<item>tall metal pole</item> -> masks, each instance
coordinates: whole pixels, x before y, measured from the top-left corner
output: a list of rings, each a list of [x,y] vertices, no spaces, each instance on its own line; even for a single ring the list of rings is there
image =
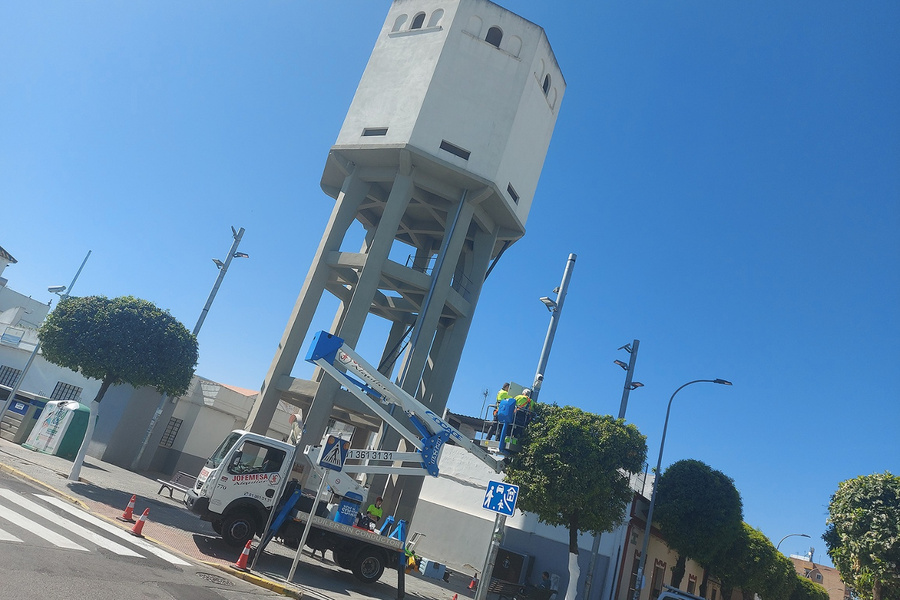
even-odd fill
[[[0,410],[0,422],[1,422],[8,408],[14,400],[15,396],[19,391],[27,373],[39,351],[40,347],[40,340],[38,340],[22,371],[16,381],[8,397]],[[89,250],[87,254],[69,286],[64,291],[60,296],[60,300],[63,300],[70,296],[72,288],[77,280],[91,253]]]
[[[558,289],[557,301],[546,303],[551,313],[550,323],[540,355],[531,395],[532,401],[536,401],[543,379],[543,375],[548,362],[551,349],[574,266],[576,255],[572,252],[568,258],[561,283]],[[482,572],[482,580],[479,584],[476,593],[475,600],[485,600],[489,584],[489,580],[504,533],[505,529],[506,516],[497,512],[492,533],[490,546],[487,554]]]
[[[550,309],[551,313],[551,319],[542,349],[532,389],[532,401],[536,402],[538,396],[541,388],[551,348],[563,307],[572,273],[577,256],[572,252],[568,258],[556,301]]]
[[[618,419],[624,419],[626,412],[629,395],[632,388],[633,375],[639,346],[639,340],[636,339],[632,341],[631,350],[627,350],[630,354],[629,364],[626,372],[626,376],[620,408],[618,416]]]
[[[658,482],[660,475],[662,458],[668,423],[672,402],[676,394],[682,389],[690,385],[703,382],[727,385],[732,385],[729,381],[719,379],[713,380],[695,380],[684,384],[675,390],[668,403],[660,445],[658,460],[656,468],[654,481],[643,538],[642,547],[636,576],[635,589],[633,600],[640,600],[640,596],[643,588],[643,575],[646,562],[652,524],[653,513],[658,490]]]
[[[205,305],[192,331],[192,335],[196,336],[205,320],[214,299],[229,267],[233,258],[238,253],[236,252],[245,230],[242,226],[236,233],[232,227],[234,241],[223,264],[220,267],[218,276],[212,289]]]
[[[192,335],[197,336],[228,269],[233,258],[238,255],[237,249],[245,230],[242,226],[237,232],[232,228],[234,240],[224,262],[215,261],[219,269],[219,274],[197,321],[192,331]],[[141,461],[150,438],[168,399],[168,395],[163,393],[158,406],[150,422],[138,452],[131,464],[131,470],[138,470],[141,466]]]
[[[625,349],[630,355],[629,363],[626,372],[626,377],[618,415],[617,419],[624,419],[626,412],[629,395],[632,388],[633,377],[639,345],[639,340],[635,339],[630,347],[624,345],[621,349]],[[599,553],[599,548],[602,534],[596,534],[593,539],[591,554],[583,591],[583,596],[584,600],[590,600],[590,594],[596,561]]]
[[[496,513],[491,537],[491,541],[479,582],[476,589],[475,600],[486,600],[490,581],[489,577],[492,572],[504,533],[505,527],[506,516],[500,513]]]

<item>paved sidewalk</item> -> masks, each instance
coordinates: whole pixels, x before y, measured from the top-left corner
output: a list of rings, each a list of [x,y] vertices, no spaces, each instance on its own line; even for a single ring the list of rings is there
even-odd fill
[[[251,574],[244,574],[231,568],[240,556],[240,551],[225,545],[209,524],[199,519],[184,508],[181,492],[175,491],[171,500],[166,490],[159,494],[160,485],[156,480],[157,474],[135,472],[89,457],[84,464],[79,482],[69,482],[67,478],[73,462],[58,457],[33,451],[0,438],[0,469],[54,491],[76,503],[92,513],[127,529],[133,525],[116,520],[124,511],[132,495],[137,496],[134,511],[135,519],[149,507],[148,519],[141,531],[149,540],[189,557],[287,596],[313,598],[317,600],[363,600],[373,598],[384,600],[396,600],[397,571],[387,570],[379,582],[369,585],[361,583],[349,572],[339,568],[329,559],[313,558],[306,551],[302,555],[293,582],[285,581],[296,552],[274,542],[269,544]],[[452,574],[449,582],[427,578],[416,573],[405,576],[406,597],[424,600],[451,600],[455,594],[459,600],[474,598],[474,591],[468,590],[469,578],[461,574]]]

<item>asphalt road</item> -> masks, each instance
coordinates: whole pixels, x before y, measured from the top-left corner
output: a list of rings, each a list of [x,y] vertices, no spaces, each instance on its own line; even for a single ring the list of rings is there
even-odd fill
[[[0,600],[61,599],[121,600],[126,597],[150,600],[231,600],[282,597],[275,593],[221,573],[206,565],[168,551],[98,518],[43,488],[34,486],[0,471],[0,561],[3,571]]]
[[[171,500],[165,492],[159,493],[158,474],[132,472],[93,458],[87,458],[79,483],[65,480],[72,463],[62,458],[32,451],[0,438],[0,488],[13,489],[11,482],[17,482],[15,494],[27,489],[64,500],[70,505],[83,509],[130,539],[128,532],[132,526],[118,521],[131,495],[136,495],[135,516],[149,507],[149,520],[142,530],[150,545],[191,563],[196,568],[160,564],[155,568],[166,577],[145,576],[146,587],[137,595],[123,594],[116,585],[129,578],[121,574],[136,562],[144,568],[157,559],[140,550],[144,558],[129,557],[128,568],[124,570],[119,567],[121,557],[106,556],[105,569],[91,570],[89,592],[81,596],[86,600],[145,598],[198,598],[202,600],[267,597],[275,593],[315,600],[397,600],[397,571],[388,569],[376,584],[362,584],[348,571],[338,568],[330,554],[324,559],[305,550],[293,581],[285,581],[296,551],[271,542],[251,574],[239,573],[231,568],[241,553],[226,545],[210,526],[185,509],[179,493]],[[4,575],[0,582],[0,599],[13,598],[25,600],[64,597],[36,591],[35,584],[55,580],[61,567],[51,560],[39,568],[40,556],[20,562],[13,554],[27,551],[24,546],[30,546],[39,555],[59,552],[51,544],[32,537],[28,541],[2,517],[6,509],[24,512],[0,495],[0,530],[15,534],[23,542],[5,541],[0,534],[0,567]],[[413,573],[406,576],[406,600],[451,600],[455,595],[461,600],[474,597],[474,590],[467,589],[472,574],[453,573],[448,583]],[[192,596],[180,588],[167,595],[150,595],[152,590],[166,591],[165,582],[176,580],[170,574],[177,574],[179,585],[200,586],[219,595]],[[57,560],[79,567],[88,552],[70,550]],[[65,595],[66,600],[79,600],[80,588],[72,587]],[[107,580],[118,595],[106,595]],[[80,575],[69,573],[73,587]],[[7,556],[9,565],[22,570],[8,571]],[[15,596],[11,590],[28,590]],[[112,538],[129,547],[121,538]],[[228,587],[219,581],[235,584]]]

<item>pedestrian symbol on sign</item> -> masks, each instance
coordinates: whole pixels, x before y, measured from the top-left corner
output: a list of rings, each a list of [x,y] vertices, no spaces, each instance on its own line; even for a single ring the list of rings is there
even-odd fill
[[[483,508],[495,512],[509,516],[514,514],[516,502],[519,490],[518,486],[496,481],[489,481],[483,503]]]
[[[342,470],[351,443],[334,436],[328,436],[327,442],[323,448],[319,461],[319,465],[326,468],[339,471]]]

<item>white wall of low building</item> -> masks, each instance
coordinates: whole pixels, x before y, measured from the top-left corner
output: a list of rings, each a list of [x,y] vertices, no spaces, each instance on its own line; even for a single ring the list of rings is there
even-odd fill
[[[502,481],[502,477],[459,446],[446,446],[441,454],[439,478],[426,477],[410,532],[424,535],[416,547],[417,554],[444,564],[466,576],[481,575],[493,528],[495,513],[481,508],[489,480]],[[568,532],[565,528],[550,526],[539,522],[536,515],[518,511],[506,521],[506,533],[501,547],[534,557],[529,581],[536,584],[544,570],[560,576],[560,590],[564,590],[568,584]],[[601,548],[594,574],[592,598],[605,598],[600,594],[609,587],[608,581],[615,565],[616,538],[624,533],[601,535]],[[593,539],[589,534],[581,534],[578,539],[581,580],[577,585],[582,588],[588,570]]]
[[[80,400],[88,402],[93,399],[100,387],[101,381],[86,378],[78,372],[47,362],[39,351],[20,384],[20,389],[41,396],[49,397],[59,381],[81,388]],[[7,342],[0,342],[0,366],[6,366],[19,370],[24,369],[38,341],[37,331],[8,321],[14,317],[16,310],[10,309],[0,314],[0,339],[5,333]],[[14,344],[9,342],[21,336],[21,340]]]

